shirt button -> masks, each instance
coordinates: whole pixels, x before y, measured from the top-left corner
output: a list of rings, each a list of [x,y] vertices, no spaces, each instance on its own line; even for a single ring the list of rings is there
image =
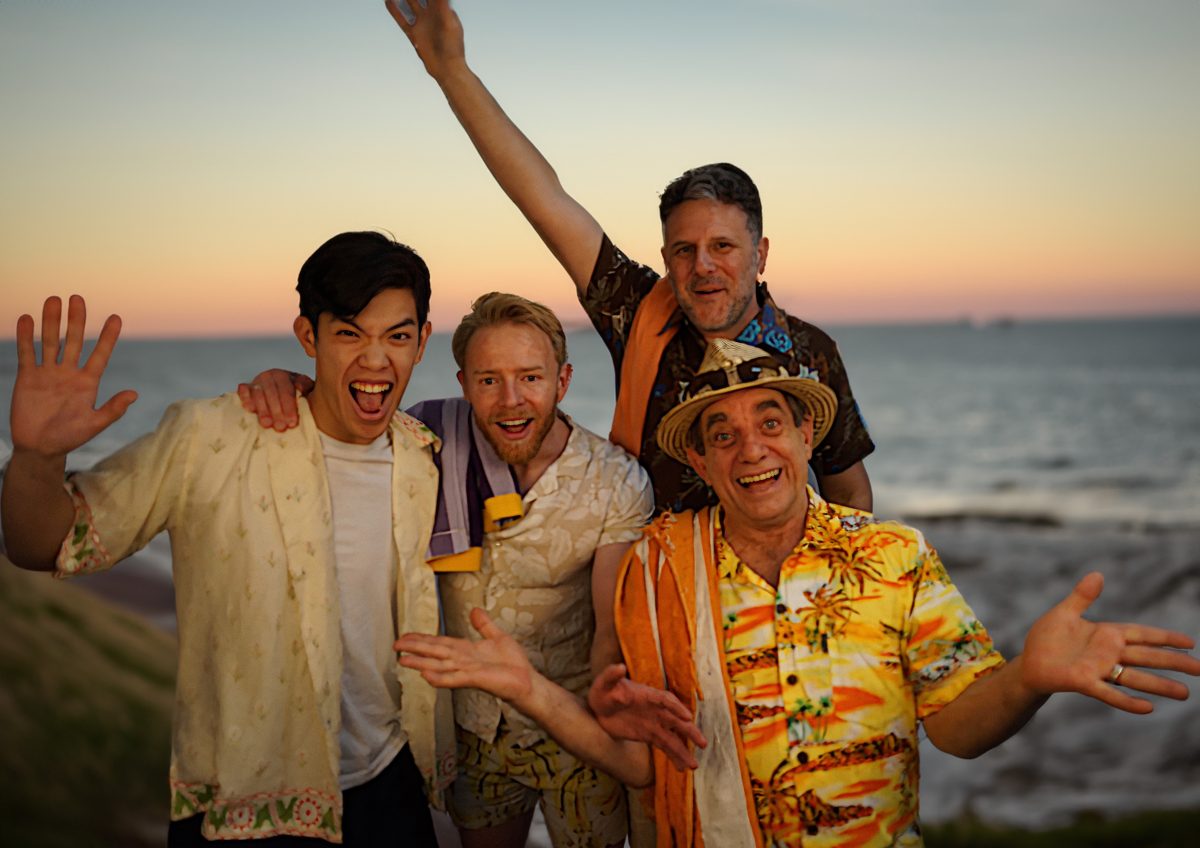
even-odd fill
[[[777,614],[783,614],[787,612],[787,607],[782,603],[777,604],[775,609]]]
[[[808,763],[809,759],[808,753],[804,751],[800,751],[797,756],[797,762],[801,765],[805,765]]]
[[[817,825],[809,825],[806,829],[807,834],[810,836],[815,836],[819,833],[819,829]]]
[[[787,685],[791,686],[795,686],[798,682],[798,676],[795,674],[789,674],[786,679]]]

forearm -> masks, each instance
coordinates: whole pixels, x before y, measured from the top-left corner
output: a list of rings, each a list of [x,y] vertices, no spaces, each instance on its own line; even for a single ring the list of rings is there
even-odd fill
[[[1017,657],[1000,669],[978,680],[937,713],[926,718],[923,723],[929,739],[939,750],[964,758],[974,758],[1003,742],[1022,728],[1045,702],[1047,697],[1032,690],[1022,682],[1023,657]]]
[[[870,481],[863,462],[859,461],[842,472],[836,474],[817,476],[822,497],[829,502],[869,512],[873,510],[873,495]]]
[[[554,169],[527,137],[511,120],[463,59],[439,69],[434,77],[447,99],[452,110],[496,181],[531,224],[581,291],[586,290],[602,237],[602,228],[587,211],[565,191]]]
[[[544,728],[560,745],[579,758],[630,786],[641,787],[649,785],[653,778],[652,763],[648,746],[642,743],[615,739],[606,732],[578,698],[540,674],[534,673],[528,694],[511,701],[512,705]]]
[[[74,506],[64,487],[65,457],[44,457],[25,450],[16,449],[3,479],[3,489],[0,493],[0,513],[7,556],[15,565],[32,570],[53,570],[61,544],[70,531],[74,515]]]

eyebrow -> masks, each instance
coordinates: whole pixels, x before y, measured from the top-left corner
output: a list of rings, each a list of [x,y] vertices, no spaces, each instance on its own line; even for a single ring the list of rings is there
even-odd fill
[[[393,325],[384,330],[385,334],[400,329],[408,327],[412,327],[416,325],[415,319],[411,318],[407,318]],[[336,320],[349,325],[353,327],[361,332],[365,332],[362,327],[353,320],[349,318],[334,318]]]
[[[777,400],[773,398],[768,398],[758,403],[755,408],[755,413],[759,413],[769,410],[783,411],[783,405]],[[713,425],[724,422],[728,419],[728,414],[721,412],[711,414],[708,418],[703,420],[703,428],[706,432],[710,430]]]
[[[518,374],[546,373],[548,369],[541,365],[536,366],[518,367],[515,369]],[[489,367],[485,368],[471,369],[469,373],[472,375],[489,375],[499,373],[503,369]]]

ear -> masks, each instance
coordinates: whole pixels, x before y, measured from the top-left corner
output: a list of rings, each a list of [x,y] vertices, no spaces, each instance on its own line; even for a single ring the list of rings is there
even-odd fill
[[[463,389],[465,395],[465,376],[462,370],[458,370],[456,373],[456,377],[461,389]]]
[[[765,236],[760,239],[758,246],[758,258],[757,273],[760,277],[765,271],[767,258],[769,247],[769,241]]]
[[[557,381],[556,403],[561,403],[568,389],[573,373],[573,366],[569,363],[564,363],[559,370]]]
[[[686,449],[688,461],[691,466],[696,473],[705,483],[711,487],[710,477],[707,471],[706,456],[699,453],[689,444]]]
[[[432,324],[427,321],[423,326],[419,335],[418,349],[414,361],[414,365],[420,362],[425,351],[426,345],[431,334]]]
[[[814,419],[812,414],[806,411],[805,415],[800,425],[800,430],[804,441],[811,455],[813,449],[814,429]]]
[[[316,358],[317,353],[316,340],[316,332],[311,322],[306,316],[300,315],[294,320],[293,329],[295,335],[305,352],[311,358]]]

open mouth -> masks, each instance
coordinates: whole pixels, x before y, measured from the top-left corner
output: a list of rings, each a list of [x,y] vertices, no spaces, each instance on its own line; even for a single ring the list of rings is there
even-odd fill
[[[529,417],[494,420],[492,423],[498,427],[508,436],[514,438],[519,438],[525,435],[532,426],[534,419]]]
[[[757,474],[744,476],[737,478],[738,484],[745,488],[751,488],[755,486],[768,483],[778,478],[781,473],[781,469],[774,469]]]
[[[391,382],[380,382],[352,381],[349,386],[351,396],[358,409],[368,418],[378,417],[382,412],[393,386]]]

